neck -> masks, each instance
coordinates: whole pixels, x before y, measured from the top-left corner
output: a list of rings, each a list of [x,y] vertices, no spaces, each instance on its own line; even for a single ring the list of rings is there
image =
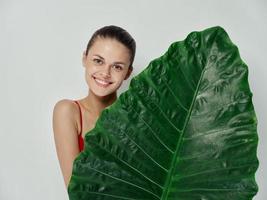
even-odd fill
[[[87,109],[91,111],[97,116],[99,116],[103,109],[110,105],[115,101],[116,101],[117,97],[117,93],[115,92],[110,94],[106,96],[101,97],[97,96],[92,92],[91,92],[89,88],[89,92],[87,97],[85,97],[84,101],[84,105],[85,103]]]

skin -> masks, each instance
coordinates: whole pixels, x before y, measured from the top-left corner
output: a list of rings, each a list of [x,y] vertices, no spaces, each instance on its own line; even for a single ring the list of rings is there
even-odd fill
[[[74,159],[78,156],[79,152],[78,139],[78,135],[82,129],[83,130],[82,135],[83,139],[87,132],[94,128],[96,122],[102,110],[113,103],[117,98],[117,91],[123,82],[123,81],[128,79],[132,71],[132,67],[129,66],[130,62],[130,57],[128,48],[121,43],[114,39],[98,37],[91,48],[90,48],[87,56],[83,51],[82,63],[85,70],[85,77],[88,88],[88,96],[78,100],[80,104],[83,118],[83,127],[80,127],[80,119],[78,106],[71,100],[65,99],[59,101],[55,104],[53,112],[53,128],[55,144],[58,157],[66,188],[67,188],[69,183],[72,172],[72,167]],[[97,84],[94,77],[113,83],[107,86],[109,87],[102,87]]]

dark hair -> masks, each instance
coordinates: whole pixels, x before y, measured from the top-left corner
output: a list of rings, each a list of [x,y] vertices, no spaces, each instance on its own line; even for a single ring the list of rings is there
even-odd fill
[[[130,52],[130,63],[129,67],[133,67],[132,66],[134,60],[136,48],[136,42],[128,32],[122,28],[114,25],[108,25],[110,26],[105,26],[95,31],[88,43],[87,45],[86,52],[86,57],[88,54],[88,52],[90,48],[94,43],[97,37],[99,36],[101,37],[115,39],[120,42],[128,48]]]

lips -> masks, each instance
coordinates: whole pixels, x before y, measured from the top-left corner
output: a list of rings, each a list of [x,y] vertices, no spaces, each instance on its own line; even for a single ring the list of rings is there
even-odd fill
[[[93,75],[94,81],[95,79],[96,84],[102,87],[106,87],[110,85],[111,83],[112,85],[112,82],[103,80],[95,77]]]

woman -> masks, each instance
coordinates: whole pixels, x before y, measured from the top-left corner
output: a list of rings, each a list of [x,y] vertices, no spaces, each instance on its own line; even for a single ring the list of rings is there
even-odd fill
[[[117,91],[124,80],[128,79],[133,69],[132,65],[134,60],[136,46],[135,41],[127,31],[117,26],[112,25],[110,26],[106,26],[98,30],[94,33],[89,41],[86,49],[83,53],[82,63],[85,70],[85,75],[86,81],[89,87],[89,91],[87,96],[78,100],[74,100],[62,99],[55,104],[53,112],[53,128],[57,154],[66,187],[67,188],[71,175],[73,162],[76,157],[83,149],[83,140],[86,133],[94,128],[96,122],[102,110],[113,103],[117,98]]]

